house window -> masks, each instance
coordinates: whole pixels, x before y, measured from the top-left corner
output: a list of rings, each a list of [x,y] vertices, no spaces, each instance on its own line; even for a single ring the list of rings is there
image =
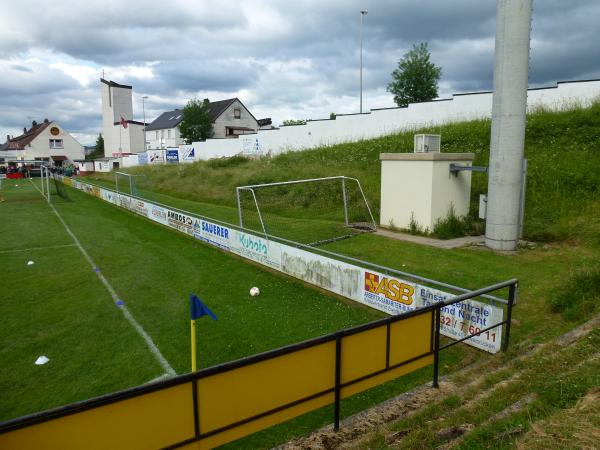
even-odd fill
[[[164,139],[164,130],[161,130],[161,139]]]
[[[49,142],[49,147],[52,149],[60,149],[64,148],[62,139],[50,139]]]
[[[171,129],[167,130],[167,138],[169,138],[170,140],[171,136],[171,130],[169,130]]]
[[[158,129],[155,133],[155,139],[158,140],[159,138],[159,133]]]
[[[239,108],[234,108],[234,118],[236,119],[240,119],[241,117],[241,109]]]

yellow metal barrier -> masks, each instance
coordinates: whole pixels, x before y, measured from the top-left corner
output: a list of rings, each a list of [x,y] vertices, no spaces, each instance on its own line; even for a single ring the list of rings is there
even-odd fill
[[[433,363],[434,367],[434,387],[437,386],[439,351],[459,341],[439,347],[440,309],[444,304],[438,303],[419,310],[387,318],[325,336],[196,372],[0,424],[0,448],[4,450],[136,449],[171,448],[208,449],[237,439],[327,405],[334,404],[336,430],[339,424],[341,399]],[[516,293],[516,280],[511,280],[456,297],[447,303],[455,303],[500,288],[509,287],[509,311],[507,320],[493,326],[506,324],[505,347],[508,341],[510,314]]]
[[[45,421],[0,435],[0,447],[4,450],[56,450],[79,449],[93,450],[118,449],[139,449],[162,448],[194,437],[194,408],[192,396],[192,382],[182,384],[107,404],[85,409],[85,403],[67,415],[56,418],[49,418]]]
[[[31,418],[30,425],[0,434],[0,448],[5,449],[114,449],[161,448],[171,446],[203,449],[218,446],[335,402],[337,390],[345,397],[369,388],[389,379],[431,363],[432,311],[426,311],[392,324],[389,319],[339,333],[241,360],[230,364],[178,377],[184,383],[172,385],[179,379],[168,380],[148,393],[143,387],[115,398],[102,398],[65,409],[63,417],[61,410]],[[336,372],[339,360],[339,382],[336,389]],[[392,367],[404,359],[411,364]]]

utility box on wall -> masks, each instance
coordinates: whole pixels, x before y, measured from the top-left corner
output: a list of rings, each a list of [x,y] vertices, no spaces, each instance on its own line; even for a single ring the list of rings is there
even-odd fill
[[[414,134],[414,153],[435,152],[440,152],[441,135],[422,134]]]
[[[381,153],[380,158],[382,163],[381,180],[381,201],[380,222],[382,226],[392,226],[409,229],[411,218],[424,229],[432,231],[437,220],[446,217],[452,204],[457,216],[466,216],[469,211],[471,184],[471,171],[467,170],[451,172],[450,165],[471,166],[474,158],[474,153],[448,153],[429,152],[425,153]]]

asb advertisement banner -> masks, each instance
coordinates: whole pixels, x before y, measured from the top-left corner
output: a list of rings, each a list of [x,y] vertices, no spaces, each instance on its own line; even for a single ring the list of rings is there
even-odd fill
[[[503,321],[503,309],[486,303],[473,300],[467,300],[453,305],[442,307],[441,312],[441,333],[456,340],[461,339],[469,335],[478,333],[482,330]],[[498,352],[501,347],[502,327],[498,326],[477,336],[471,338],[466,342],[473,346],[492,353]],[[439,290],[424,286],[417,286],[416,301],[418,307],[428,306],[437,302],[441,302],[451,299],[456,296]]]
[[[392,315],[408,312],[453,298],[452,294],[372,270],[367,269],[273,241],[160,206],[73,180],[72,186],[194,237],[200,240],[340,295]],[[461,339],[503,321],[503,308],[473,300],[469,300],[441,308],[441,334],[454,339]],[[493,354],[501,349],[502,330],[500,325],[464,342]]]

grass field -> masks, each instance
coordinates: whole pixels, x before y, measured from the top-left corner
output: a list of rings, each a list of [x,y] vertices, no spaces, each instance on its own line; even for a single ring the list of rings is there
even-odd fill
[[[381,317],[381,313],[345,301],[254,265],[135,216],[75,190],[68,189],[69,202],[55,196],[56,209],[130,311],[178,374],[190,371],[188,294],[194,292],[201,296],[219,317],[217,322],[204,320],[199,323],[199,366],[206,367],[250,355]],[[5,183],[3,190],[5,200],[1,205],[0,235],[5,237],[0,255],[0,272],[4,280],[0,313],[5,325],[0,330],[0,390],[3,394],[0,403],[0,419],[7,419],[147,382],[165,373],[142,339],[127,321],[59,220],[30,182]],[[50,363],[35,367],[34,360],[41,355],[49,356]],[[261,296],[255,299],[247,293],[255,285],[261,288]]]

